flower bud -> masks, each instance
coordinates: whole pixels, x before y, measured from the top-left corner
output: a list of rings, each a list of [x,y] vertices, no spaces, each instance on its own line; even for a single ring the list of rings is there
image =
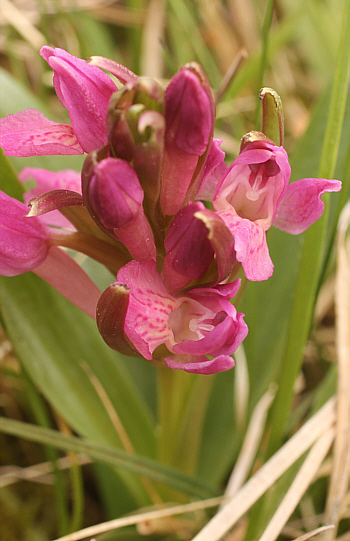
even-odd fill
[[[265,87],[260,90],[259,98],[262,100],[262,132],[277,145],[282,146],[284,137],[284,117],[281,98],[273,89]]]
[[[124,160],[108,157],[99,161],[99,153],[93,153],[86,161],[83,172],[83,195],[85,204],[94,220],[107,234],[121,241],[135,259],[142,260],[155,258],[156,251],[152,232],[142,206],[144,194],[137,176],[133,168]],[[100,156],[104,154],[101,150]]]
[[[99,331],[108,346],[126,355],[137,356],[139,355],[137,351],[132,345],[128,339],[124,331],[124,324],[129,302],[129,292],[126,286],[115,283],[109,286],[103,293],[98,301],[96,313],[96,320]]]
[[[174,215],[181,207],[190,188],[192,193],[187,196],[194,198],[198,191],[199,185],[199,173],[204,164],[206,155],[210,147],[214,123],[214,109],[213,100],[208,83],[200,67],[193,63],[185,66],[173,77],[166,90],[165,113],[166,124],[165,139],[165,148],[162,174],[161,197],[161,204],[163,211],[166,215]]]
[[[156,111],[162,114],[164,106],[164,94],[162,89],[157,82],[151,79],[141,78],[132,83],[127,83],[124,90],[113,96],[110,101],[108,109],[106,122],[107,126],[107,133],[112,156],[123,159],[130,162],[133,159],[135,147],[140,144],[144,143],[148,140],[150,133],[141,131],[140,132],[138,124],[139,118],[145,111]]]
[[[218,283],[237,273],[240,268],[235,256],[234,245],[234,238],[218,214],[208,209],[200,202],[195,202],[183,207],[175,216],[169,228],[168,234],[165,240],[166,255],[162,273],[164,282],[168,290],[174,294],[192,282],[191,287],[209,283],[213,285]]]

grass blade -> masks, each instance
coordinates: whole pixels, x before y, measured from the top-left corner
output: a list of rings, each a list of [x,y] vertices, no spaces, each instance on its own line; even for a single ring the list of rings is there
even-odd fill
[[[92,441],[62,434],[57,431],[1,417],[0,420],[0,432],[16,436],[59,449],[87,455],[97,461],[147,477],[193,496],[202,498],[216,496],[215,491],[209,487],[175,469],[166,467],[152,460],[136,455],[130,455],[124,451],[96,443]]]

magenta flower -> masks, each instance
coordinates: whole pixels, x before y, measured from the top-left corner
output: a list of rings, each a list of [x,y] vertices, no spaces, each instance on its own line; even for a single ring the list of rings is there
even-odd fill
[[[235,240],[234,248],[236,253],[237,260],[241,262],[248,280],[265,280],[273,274],[273,264],[270,257],[266,241],[266,231],[273,225],[290,233],[295,234],[301,233],[321,216],[324,208],[321,196],[326,191],[340,191],[342,182],[336,180],[314,179],[305,179],[289,184],[290,168],[286,151],[265,139],[248,143],[233,163],[217,187],[213,202],[214,207],[231,232]]]
[[[229,300],[236,295],[240,284],[239,279],[232,283],[211,288],[201,288],[190,290],[184,295],[176,297],[170,295],[165,287],[157,270],[155,262],[149,261],[141,263],[132,261],[119,270],[117,277],[118,282],[106,290],[100,299],[97,311],[97,322],[106,342],[116,349],[125,351],[127,342],[148,360],[164,360],[165,364],[169,367],[202,374],[209,374],[227,370],[235,366],[231,355],[247,335],[248,329],[243,319],[244,315],[237,312]],[[117,312],[112,308],[119,303],[122,308]]]
[[[107,142],[106,125],[106,116],[109,100],[112,94],[118,90],[113,82],[103,71],[83,60],[73,56],[62,49],[43,46],[40,53],[54,70],[54,84],[57,95],[63,105],[68,111],[72,125],[58,124],[48,119],[41,113],[33,109],[22,111],[14,115],[9,115],[0,121],[1,134],[0,142],[5,154],[20,156],[47,155],[80,154],[94,150]]]
[[[0,191],[0,203],[1,207],[0,220],[0,275],[7,276],[16,276],[31,270],[48,282],[63,295],[91,317],[95,317],[95,312],[98,299],[100,295],[100,291],[82,269],[68,254],[52,244],[49,229],[38,217],[27,217],[28,207],[15,199]]]

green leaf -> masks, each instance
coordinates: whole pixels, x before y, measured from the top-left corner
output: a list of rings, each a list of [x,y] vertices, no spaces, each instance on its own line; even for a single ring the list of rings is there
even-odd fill
[[[0,168],[1,172],[0,181],[0,189],[7,194],[23,202],[23,197],[24,189],[22,184],[18,180],[17,175],[12,165],[8,159],[3,153],[3,151],[0,147]]]
[[[107,411],[90,378],[92,373],[103,387],[127,434],[135,450],[143,455],[154,456],[155,452],[154,428],[146,405],[117,355],[105,345],[97,330],[95,323],[60,295],[52,287],[29,273],[21,276],[8,278],[1,277],[0,282],[2,317],[8,334],[13,343],[16,353],[32,380],[51,404],[77,432],[95,441],[104,443],[117,447],[121,447],[121,441]],[[125,480],[131,487],[137,498],[144,502],[143,490],[130,476]]]
[[[89,378],[85,365],[92,371],[104,388],[122,421],[135,448],[150,456],[155,453],[153,427],[147,408],[120,361],[117,354],[105,345],[97,330],[95,322],[89,318],[55,291],[51,286],[30,273],[21,276],[8,278],[1,277],[0,286],[4,322],[18,354],[32,379],[48,399],[75,429],[94,440],[99,438],[114,445],[118,440],[108,415]]]
[[[65,435],[53,430],[14,420],[8,419],[0,417],[0,431],[4,433],[9,434],[60,449],[77,453],[89,455],[92,459],[120,468],[121,468],[164,484],[193,496],[201,498],[212,497],[218,494],[213,489],[203,484],[197,480],[186,475],[179,471],[160,464],[155,461],[136,455],[131,455],[124,451],[96,443],[90,440]]]

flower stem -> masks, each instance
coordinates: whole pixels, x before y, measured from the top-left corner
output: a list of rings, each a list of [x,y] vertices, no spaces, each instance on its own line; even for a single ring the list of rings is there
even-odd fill
[[[194,374],[190,374],[183,371],[171,369],[162,364],[158,369],[158,419],[160,427],[159,432],[159,460],[164,463],[170,465],[174,465],[175,452],[177,447],[177,441],[179,432],[179,428],[191,390],[196,379]]]
[[[106,266],[114,275],[115,273],[130,260],[130,255],[121,248],[120,249],[108,242],[87,233],[79,232],[74,232],[58,230],[53,230],[50,236],[51,238],[51,242],[55,245],[72,249],[81,252]]]

